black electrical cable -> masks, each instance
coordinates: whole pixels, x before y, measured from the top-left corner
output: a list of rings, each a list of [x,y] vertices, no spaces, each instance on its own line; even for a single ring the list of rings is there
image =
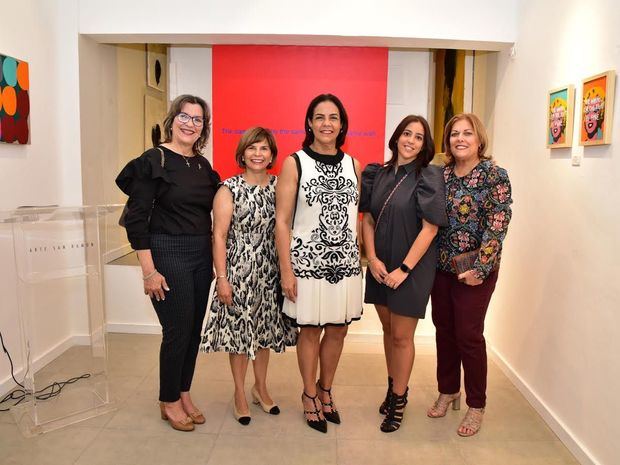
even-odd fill
[[[14,371],[14,365],[10,354],[4,343],[1,331],[0,333],[0,341],[3,350],[9,360],[11,372],[11,376],[14,381],[19,387],[12,391],[0,400],[0,405],[1,405],[12,400],[17,401],[11,406],[16,406],[25,400],[28,396],[32,396],[32,392],[26,389],[24,385],[15,378]],[[54,382],[41,390],[35,391],[34,396],[36,400],[47,400],[52,398],[58,396],[66,385],[75,383],[81,379],[86,379],[90,377],[90,373],[85,373],[78,377],[74,377],[64,381],[58,382]],[[0,412],[10,410],[10,408],[0,408]]]

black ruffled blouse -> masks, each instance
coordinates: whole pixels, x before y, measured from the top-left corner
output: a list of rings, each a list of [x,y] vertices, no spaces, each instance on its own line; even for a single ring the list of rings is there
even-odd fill
[[[211,213],[214,196],[220,182],[220,177],[212,168],[208,160],[201,156],[185,157],[162,146],[164,154],[164,167],[161,166],[161,153],[157,148],[149,149],[139,157],[131,161],[125,166],[116,179],[116,184],[128,197],[125,224],[129,241],[135,250],[150,249],[150,237],[153,232],[174,235],[211,235]]]

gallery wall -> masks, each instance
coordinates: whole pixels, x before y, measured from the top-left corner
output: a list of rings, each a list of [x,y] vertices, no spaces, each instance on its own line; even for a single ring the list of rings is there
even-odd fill
[[[427,116],[429,101],[429,79],[431,55],[429,51],[421,50],[410,50],[396,51],[390,50],[388,54],[387,71],[387,100],[385,122],[385,140],[380,149],[382,158],[389,157],[387,141],[395,127],[405,115],[412,113]],[[111,265],[106,268],[106,298],[108,305],[108,320],[111,330],[146,333],[158,333],[160,329],[149,302],[138,287],[128,287],[126,283],[140,278],[135,270]],[[170,99],[174,98],[182,93],[193,93],[203,96],[210,102],[212,78],[212,49],[208,47],[171,46],[169,51],[170,59]],[[366,305],[363,319],[350,327],[350,333],[360,340],[369,340],[380,335],[381,327],[376,313],[371,305]],[[430,341],[434,335],[434,330],[430,317],[420,323],[416,335],[421,340]],[[212,105],[213,112],[216,116],[219,109],[217,105]],[[232,153],[220,153],[222,157],[233,157]],[[284,152],[279,155],[283,157],[289,154]],[[208,150],[213,144],[209,143]]]
[[[615,0],[567,1],[559,8],[556,2],[523,1],[518,24],[519,39],[512,54],[503,51],[499,58],[494,120],[494,150],[498,163],[508,169],[514,193],[514,215],[507,238],[498,288],[487,319],[488,338],[492,347],[517,384],[582,463],[616,464],[620,455],[620,425],[617,420],[617,393],[620,386],[620,327],[618,266],[620,254],[616,245],[620,232],[618,201],[620,197],[620,124],[618,94],[614,105],[616,114],[611,145],[584,148],[577,145],[580,105],[576,107],[573,147],[551,150],[546,148],[547,91],[568,84],[575,84],[577,103],[581,97],[580,83],[583,78],[611,69],[620,70],[620,28],[620,10]],[[570,165],[573,155],[580,160],[580,166]]]
[[[79,79],[77,44],[78,24],[77,0],[55,0],[47,1],[25,0],[2,4],[2,26],[0,30],[0,52],[29,62],[30,74],[30,118],[31,140],[30,145],[0,144],[0,210],[12,209],[21,205],[82,205],[80,136]],[[48,292],[47,307],[41,312],[35,329],[40,336],[33,348],[31,355],[33,360],[44,363],[47,357],[59,354],[84,333],[84,326],[72,317],[83,301],[85,295],[69,285],[51,287]],[[21,367],[16,290],[16,272],[9,225],[1,225],[0,233],[0,328],[6,344],[17,363],[18,374]],[[8,360],[0,356],[0,393],[12,386]]]

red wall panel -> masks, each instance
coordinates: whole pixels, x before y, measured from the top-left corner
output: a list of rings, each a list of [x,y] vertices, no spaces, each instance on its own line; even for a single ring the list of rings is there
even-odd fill
[[[213,153],[214,167],[224,179],[240,171],[234,161],[234,152],[242,132],[250,126],[268,126],[274,133],[278,146],[278,162],[274,171],[278,172],[284,157],[300,149],[304,136],[304,115],[310,99],[321,93],[333,93],[342,100],[349,116],[349,130],[343,150],[359,160],[363,165],[375,161],[383,161],[384,149],[388,51],[384,48],[218,45],[213,47]]]

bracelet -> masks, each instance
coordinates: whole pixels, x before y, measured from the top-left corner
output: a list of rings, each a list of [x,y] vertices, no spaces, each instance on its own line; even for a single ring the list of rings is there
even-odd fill
[[[226,275],[218,275],[217,277],[216,275],[216,280],[220,279],[221,278],[227,279]]]
[[[158,272],[156,269],[155,270],[147,275],[142,277],[143,280],[145,281],[155,276]]]
[[[378,259],[378,257],[374,256],[376,257],[370,258],[369,259],[368,257],[367,262],[370,263],[373,261]]]

